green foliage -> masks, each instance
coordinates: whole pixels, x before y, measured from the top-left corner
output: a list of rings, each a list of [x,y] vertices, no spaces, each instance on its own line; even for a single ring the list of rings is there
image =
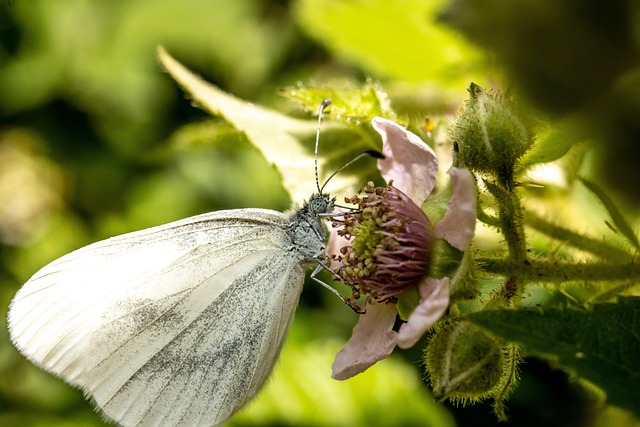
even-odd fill
[[[590,309],[560,308],[483,311],[469,315],[468,319],[505,339],[522,345],[526,352],[548,359],[586,379],[604,390],[610,403],[623,407],[640,415],[638,404],[640,400],[640,370],[637,361],[640,350],[640,297],[621,297],[617,303],[594,304]]]
[[[535,165],[547,163],[555,161],[566,155],[575,144],[576,129],[569,123],[562,123],[551,127],[537,130],[536,139],[530,150],[525,153],[517,166],[516,176],[517,175]]]
[[[363,87],[350,87],[333,85],[338,87],[320,88],[301,86],[293,88],[287,88],[282,91],[283,95],[304,105],[308,111],[315,112],[324,99],[331,99],[331,106],[325,111],[329,117],[356,123],[360,121],[368,121],[373,117],[377,116],[393,118],[393,113],[390,107],[387,95],[379,88],[370,83],[366,83]]]
[[[467,85],[471,75],[478,69],[477,54],[448,29],[435,23],[437,12],[442,5],[442,1],[402,0],[374,0],[365,2],[334,0],[319,2],[312,0],[297,0],[295,4],[295,12],[302,27],[310,36],[318,40],[340,58],[361,67],[373,75],[387,79],[411,82],[422,82],[426,80],[435,80],[442,84],[455,85],[461,88]]]
[[[627,322],[631,331],[637,328],[633,319],[637,314],[621,304],[610,303],[604,309],[594,305],[593,316],[582,318],[566,303],[542,311],[542,319],[537,323],[527,321],[532,312],[521,309],[528,291],[540,283],[556,283],[562,293],[570,282],[580,281],[593,287],[594,291],[586,292],[588,300],[603,301],[634,287],[625,281],[638,282],[638,264],[631,253],[637,250],[638,240],[629,222],[603,189],[587,180],[581,181],[601,201],[614,224],[627,241],[624,249],[586,237],[546,221],[534,215],[524,216],[522,198],[516,180],[516,169],[521,171],[543,159],[553,160],[569,150],[570,144],[561,144],[560,148],[548,144],[537,148],[536,156],[520,159],[534,140],[531,131],[517,131],[526,128],[519,119],[510,126],[503,125],[515,117],[510,108],[497,108],[489,103],[501,103],[502,97],[488,98],[489,107],[478,99],[484,93],[472,84],[470,101],[461,112],[453,127],[452,140],[459,146],[457,161],[486,176],[482,183],[486,193],[484,197],[491,200],[496,210],[495,218],[483,212],[479,219],[488,225],[497,228],[503,236],[507,251],[504,260],[498,255],[475,259],[482,272],[504,276],[502,284],[494,290],[483,308],[467,317],[490,331],[522,348],[526,354],[535,355],[550,353],[560,358],[559,364],[603,388],[613,404],[629,409],[638,399],[639,388],[634,380],[639,374],[631,368],[629,355],[637,351],[637,343],[625,344],[629,339],[637,341],[637,337],[616,331]],[[554,238],[602,257],[602,262],[585,262],[577,257],[563,261],[542,259],[529,251],[526,235],[527,219],[539,230]],[[493,390],[467,388],[468,396],[453,394],[452,399],[481,399],[490,396],[495,398],[494,411],[499,418],[504,418],[504,402],[515,382],[507,380]],[[444,347],[438,345],[437,333],[428,346],[432,360],[449,359]],[[442,378],[450,378],[432,364],[429,368],[435,387]],[[514,356],[510,364],[513,380],[520,360]],[[492,369],[478,369],[482,374],[490,375]],[[606,341],[599,337],[604,334],[613,337]],[[455,322],[459,317],[456,312],[451,315]],[[576,331],[589,331],[586,336]],[[456,354],[464,359],[464,351]],[[611,259],[612,254],[624,255]],[[614,310],[618,318],[610,317]],[[504,311],[491,311],[497,307]]]
[[[501,139],[490,153],[483,139],[471,157],[478,177],[479,226],[471,249],[463,253],[445,245],[435,250],[434,275],[450,275],[451,305],[440,328],[426,343],[426,363],[435,390],[459,403],[493,398],[495,415],[546,425],[558,418],[536,403],[536,381],[555,387],[548,379],[529,372],[515,389],[522,357],[537,356],[601,388],[608,402],[638,414],[638,297],[640,277],[637,209],[625,209],[639,201],[637,166],[640,161],[640,73],[637,60],[638,5],[628,0],[605,3],[595,0],[452,0],[296,1],[242,0],[156,0],[137,2],[102,0],[15,0],[0,3],[0,234],[0,298],[4,312],[19,285],[49,261],[80,246],[105,237],[216,209],[235,207],[267,207],[282,210],[314,191],[313,160],[317,107],[324,98],[333,98],[323,121],[319,152],[320,181],[364,150],[380,149],[379,138],[368,125],[373,116],[388,117],[408,126],[438,152],[441,179],[452,162],[449,129],[471,80],[493,88],[510,88],[508,95],[527,108],[513,114],[499,107],[490,118],[476,108],[468,108],[466,118],[484,123],[471,129],[476,136],[495,118]],[[435,404],[411,364],[421,359],[421,348],[395,355],[355,379],[338,384],[329,378],[328,366],[356,321],[350,311],[314,286],[306,286],[292,340],[285,351],[276,378],[234,422],[241,425],[288,424],[349,425],[394,424],[448,426],[459,409]],[[33,367],[12,348],[4,327],[0,345],[0,425],[104,425],[79,393]],[[381,181],[372,159],[362,159],[337,175],[326,188],[341,201],[370,180]],[[443,215],[451,193],[441,183],[423,208],[434,222]],[[585,410],[600,425],[612,425],[610,412],[589,401]],[[213,119],[182,101],[174,81],[161,71],[164,66],[197,106],[214,115]],[[417,291],[401,296],[405,318],[421,298]],[[550,166],[560,171],[559,179],[537,180],[536,169]],[[484,107],[507,98],[492,89],[481,93]],[[518,122],[536,122],[534,138],[518,129]],[[163,51],[159,65],[155,47],[163,45],[180,63]],[[451,382],[472,370],[466,381]],[[520,398],[508,406],[507,396]]]
[[[285,422],[289,425],[309,425],[312,418],[314,425],[340,426],[393,425],[419,425],[437,427],[455,427],[452,416],[431,397],[430,393],[425,389],[415,368],[407,365],[398,357],[393,357],[380,364],[379,369],[369,370],[347,381],[334,381],[330,375],[330,367],[333,359],[343,343],[334,338],[326,340],[310,339],[308,331],[317,327],[314,320],[306,316],[296,319],[290,338],[281,355],[280,362],[269,382],[254,402],[236,416],[228,425],[280,425]]]
[[[213,76],[235,92],[250,94],[265,83],[273,73],[292,35],[291,23],[283,22],[276,16],[260,17],[260,2],[243,0],[228,2],[223,0],[201,1],[154,0],[143,2],[128,2],[63,0],[59,1],[37,0],[31,1],[4,2],[2,6],[22,28],[24,41],[19,51],[0,71],[0,110],[17,112],[36,107],[60,97],[91,116],[104,139],[124,154],[138,156],[158,134],[172,93],[171,87],[157,70],[154,47],[165,42],[168,46],[180,46],[192,64],[215,70]]]
[[[563,120],[569,117],[579,123],[580,131],[567,136],[574,142],[582,141],[586,135],[598,154],[596,161],[598,177],[636,203],[640,201],[637,189],[637,165],[640,161],[640,150],[636,147],[640,128],[640,68],[637,62],[639,42],[637,35],[639,4],[631,0],[618,0],[604,3],[599,0],[524,0],[516,2],[509,0],[451,0],[441,15],[443,20],[466,35],[469,40],[490,52],[508,75],[511,86],[530,102],[555,119]]]
[[[434,278],[453,277],[456,271],[460,266],[464,253],[450,245],[445,239],[436,239],[432,247],[432,263],[430,266],[429,275]]]
[[[212,114],[221,115],[238,130],[242,132],[255,147],[259,149],[267,160],[275,165],[283,178],[283,185],[294,201],[299,202],[306,200],[315,189],[313,185],[314,179],[314,161],[313,142],[317,128],[317,120],[307,120],[295,119],[277,112],[242,101],[201,80],[169,55],[164,49],[160,47],[159,52],[160,59],[167,70],[188,92],[195,101]],[[318,165],[323,174],[320,178],[322,184],[326,176],[366,149],[376,147],[366,145],[374,143],[354,134],[347,145],[340,143],[341,149],[335,146],[337,139],[325,136],[335,130],[340,130],[344,139],[347,128],[327,123],[323,125],[323,144],[321,149],[331,154],[322,157],[329,160]],[[332,179],[329,190],[342,192],[355,189],[362,178],[357,180],[346,172]]]
[[[545,107],[557,111],[564,111],[585,105],[602,95],[601,90],[610,86],[620,74],[634,63],[632,21],[628,18],[631,11],[631,2],[622,0],[608,3],[603,10],[601,1],[593,0],[584,0],[579,5],[571,0],[527,0],[516,3],[503,0],[458,0],[450,2],[442,16],[445,21],[464,32],[474,42],[495,52],[529,97]],[[580,47],[574,44],[580,40]],[[538,32],[544,28],[545,33]]]

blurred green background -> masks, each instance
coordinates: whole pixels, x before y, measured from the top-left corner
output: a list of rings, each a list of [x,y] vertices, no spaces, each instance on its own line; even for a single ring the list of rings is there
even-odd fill
[[[591,144],[596,154],[579,160],[634,212],[640,199],[637,169],[640,114],[637,7],[631,1],[510,0],[322,0],[0,0],[0,379],[0,426],[98,426],[104,424],[78,391],[29,364],[10,344],[6,329],[6,311],[13,294],[33,273],[50,261],[78,247],[106,237],[213,210],[248,206],[285,210],[291,204],[277,173],[241,134],[193,106],[164,72],[156,58],[156,45],[163,45],[180,61],[226,91],[248,100],[301,116],[301,110],[279,95],[280,89],[301,83],[329,87],[359,85],[373,78],[388,92],[394,109],[415,124],[428,117],[445,118],[458,111],[471,81],[487,87],[511,88],[563,132],[555,138],[569,138],[571,143]],[[331,362],[356,321],[355,315],[326,291],[310,283],[304,290],[299,312],[276,372],[256,401],[231,421],[229,425],[427,425],[440,426],[495,425],[489,403],[464,408],[434,403],[421,379],[420,350],[399,352],[355,379],[340,383],[329,378]],[[567,375],[532,358],[523,365],[522,383],[509,402],[510,425],[526,426],[633,425],[634,421],[614,409],[596,416],[597,399],[575,384]]]

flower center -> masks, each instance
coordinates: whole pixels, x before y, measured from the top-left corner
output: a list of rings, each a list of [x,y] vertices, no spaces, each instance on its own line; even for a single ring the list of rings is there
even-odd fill
[[[409,287],[416,285],[429,269],[430,251],[433,240],[431,223],[423,211],[404,194],[390,184],[385,187],[375,187],[370,182],[362,191],[365,195],[361,197],[355,196],[346,201],[358,206],[358,213],[334,220],[333,226],[339,228],[338,234],[351,241],[351,246],[341,247],[341,255],[332,257],[342,263],[337,271],[344,280],[355,286],[360,293],[370,295],[379,302],[394,300]]]

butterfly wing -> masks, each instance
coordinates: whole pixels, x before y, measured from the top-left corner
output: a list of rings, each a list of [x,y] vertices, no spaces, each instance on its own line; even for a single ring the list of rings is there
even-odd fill
[[[125,425],[212,425],[226,420],[256,393],[268,375],[278,355],[299,298],[304,272],[286,231],[288,217],[275,211],[243,209],[216,212],[113,238],[79,249],[47,265],[32,277],[17,294],[10,307],[9,328],[15,346],[32,361],[85,391],[107,417]]]

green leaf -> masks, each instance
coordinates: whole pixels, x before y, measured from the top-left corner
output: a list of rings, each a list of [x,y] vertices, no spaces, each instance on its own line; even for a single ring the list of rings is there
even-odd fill
[[[327,112],[330,117],[356,121],[360,120],[369,121],[376,116],[393,119],[386,93],[369,82],[361,87],[346,87],[336,84],[328,88],[319,88],[308,86],[302,86],[287,88],[282,91],[283,95],[301,103],[308,109],[315,111],[322,101],[328,98],[332,100],[331,107]]]
[[[518,310],[490,310],[474,313],[468,316],[469,320],[510,341],[516,342],[523,346],[525,353],[549,359],[593,383],[605,391],[611,404],[622,407],[640,415],[640,366],[637,361],[640,354],[640,297],[621,297],[618,303],[608,303],[596,304],[589,310],[570,308],[557,308],[541,310],[524,309]]]
[[[578,178],[601,202],[609,214],[615,226],[619,232],[623,234],[634,247],[636,250],[640,250],[640,243],[637,236],[629,223],[611,199],[601,187],[594,183],[583,178]]]
[[[314,172],[314,143],[318,120],[307,120],[295,119],[272,110],[239,99],[202,80],[169,55],[161,46],[158,50],[160,59],[167,70],[197,103],[212,114],[221,116],[237,129],[245,134],[248,139],[281,174],[284,187],[296,203],[305,200],[316,190]],[[334,122],[325,121],[322,125],[322,141],[319,149],[322,156],[319,160],[320,183],[333,172],[366,149],[377,148],[372,140],[361,137],[364,133]],[[350,167],[331,180],[326,190],[333,194],[349,195],[366,182],[365,172],[356,175],[357,167]],[[373,163],[363,160],[356,165],[362,168],[374,169]]]
[[[443,1],[405,0],[380,0],[358,1],[330,0],[321,1],[309,0],[299,0],[294,3],[294,10],[299,26],[345,62],[358,65],[375,78],[388,78],[414,82],[435,81],[446,84],[455,84],[462,90],[473,78],[471,73],[477,68],[479,53],[463,42],[453,31],[437,23],[437,16]]]

